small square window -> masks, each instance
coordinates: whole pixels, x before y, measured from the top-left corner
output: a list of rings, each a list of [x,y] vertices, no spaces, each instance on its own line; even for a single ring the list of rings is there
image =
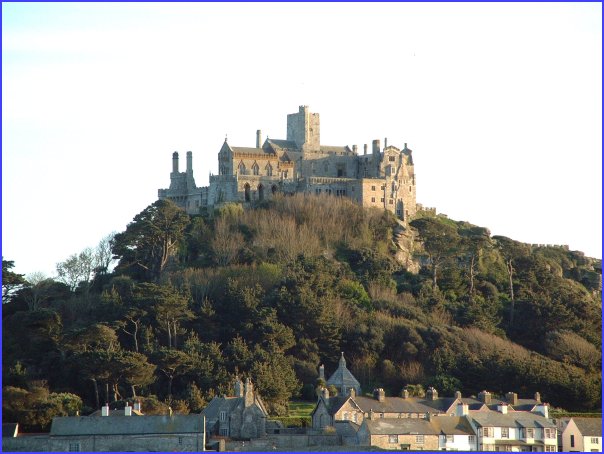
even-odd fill
[[[376,190],[376,187],[375,186],[371,186],[371,190],[374,191]]]
[[[375,203],[375,197],[372,197],[371,200],[372,203]]]
[[[78,442],[74,442],[76,443],[69,443],[69,452],[79,452],[80,450],[80,443]]]
[[[424,442],[424,435],[416,435],[416,443],[419,444],[423,444]]]
[[[398,443],[398,435],[389,435],[389,443]]]

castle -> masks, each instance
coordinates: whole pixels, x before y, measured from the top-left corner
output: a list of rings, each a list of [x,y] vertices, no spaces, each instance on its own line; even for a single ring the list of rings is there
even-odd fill
[[[383,208],[390,211],[403,221],[413,217],[416,211],[416,186],[412,150],[407,148],[407,144],[401,149],[388,144],[386,138],[382,149],[380,140],[373,140],[371,153],[365,143],[363,154],[359,154],[357,147],[320,145],[320,121],[318,113],[311,113],[308,106],[300,106],[297,113],[287,115],[287,140],[267,139],[262,143],[260,130],[256,131],[256,147],[233,147],[225,140],[218,154],[219,175],[210,175],[209,187],[197,187],[193,176],[192,163],[192,152],[187,151],[186,172],[179,172],[179,152],[173,152],[173,162],[169,188],[158,190],[159,199],[170,199],[192,215],[225,202],[239,202],[248,203],[269,199],[278,194],[325,194],[349,198],[365,207]]]

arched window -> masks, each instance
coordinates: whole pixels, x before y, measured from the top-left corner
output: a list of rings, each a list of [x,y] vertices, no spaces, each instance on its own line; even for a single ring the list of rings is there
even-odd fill
[[[244,187],[245,199],[246,202],[249,202],[250,200],[250,187],[249,183],[246,183]]]
[[[258,198],[260,201],[264,200],[264,187],[261,183],[258,187]]]
[[[241,161],[238,167],[238,171],[240,175],[245,175],[246,173],[246,168],[244,163],[242,162]]]
[[[259,167],[257,163],[254,163],[252,167],[253,176],[254,175],[259,175]]]
[[[268,176],[272,176],[273,174],[273,169],[270,163],[268,163],[265,168],[267,177]]]
[[[276,185],[272,185],[271,190],[271,191],[273,195],[277,193],[277,189],[278,190]]]

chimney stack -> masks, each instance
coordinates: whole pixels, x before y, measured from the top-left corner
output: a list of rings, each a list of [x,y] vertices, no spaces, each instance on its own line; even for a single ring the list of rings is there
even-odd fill
[[[325,387],[323,387],[321,391],[322,396],[325,401],[328,401],[330,396],[329,395],[329,390]]]
[[[357,154],[357,145],[353,145],[352,148],[354,154]]]
[[[124,410],[124,415],[127,416],[131,416],[132,414],[132,407],[128,405],[130,404],[127,402],[125,407]]]
[[[517,393],[509,392],[505,395],[507,403],[511,405],[517,405],[518,401],[518,397]]]
[[[488,391],[484,390],[478,394],[478,400],[479,400],[485,404],[488,405],[491,403],[491,395]]]
[[[141,405],[140,401],[136,401],[138,402],[134,402],[134,411],[136,411],[141,412],[142,410],[141,409]]]
[[[319,379],[325,380],[324,370],[324,366],[322,363],[319,367]]]
[[[388,140],[389,139],[385,138],[384,143],[384,148],[387,148],[388,146]]]
[[[407,389],[406,388],[402,390],[401,394],[402,398],[406,399],[409,398],[409,393]]]
[[[368,145],[366,144],[364,144],[364,155],[366,155],[368,150]]]
[[[541,403],[541,397],[539,392],[535,392],[534,396],[534,400],[538,402],[539,403]]]
[[[261,148],[262,144],[261,137],[261,130],[257,130],[256,133],[256,148]]]
[[[428,400],[434,401],[434,400],[438,399],[438,394],[435,388],[431,387],[429,387],[426,393]]]
[[[104,416],[109,416],[109,404],[107,403],[102,407],[102,411],[101,415]]]
[[[369,419],[372,420],[374,419],[374,410],[371,408],[369,412]]]
[[[385,400],[385,392],[383,388],[377,388],[379,389],[374,389],[373,394],[374,398],[380,402],[384,402]]]
[[[356,391],[354,387],[351,387],[349,390],[349,394],[352,398],[356,397]]]
[[[460,391],[455,391],[455,398],[457,399],[461,399],[462,397],[462,395]]]

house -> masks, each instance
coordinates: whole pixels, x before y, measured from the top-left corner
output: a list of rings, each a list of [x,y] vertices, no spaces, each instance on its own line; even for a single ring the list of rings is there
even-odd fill
[[[443,416],[430,417],[430,424],[435,427],[439,434],[439,441],[438,450],[455,451],[477,451],[477,438],[473,428],[467,417],[463,416],[452,416],[447,415]]]
[[[439,430],[427,419],[390,419],[380,418],[376,419],[366,418],[361,425],[357,434],[359,445],[366,446],[375,446],[383,449],[400,450],[424,450],[435,451],[439,449]]]
[[[359,382],[347,368],[346,365],[346,361],[344,357],[344,353],[342,352],[337,369],[326,382],[327,386],[333,385],[337,389],[339,394],[344,395],[348,394],[350,389],[354,389],[356,394],[361,394],[361,387]],[[323,373],[324,375],[323,365],[320,368],[320,378],[324,378]]]
[[[113,417],[105,416],[91,416],[57,417],[53,418],[48,445],[48,451],[85,451],[89,452],[110,451],[202,451],[205,445],[205,437],[203,419],[199,414],[187,415],[159,415],[134,417],[120,414]]]
[[[248,377],[244,385],[238,377],[234,384],[234,396],[228,396],[214,397],[201,414],[206,417],[206,427],[208,434],[239,439],[249,439],[261,437],[266,435],[266,420],[268,413],[264,404],[258,393],[254,389],[251,381]]]
[[[567,452],[602,452],[602,418],[571,417],[573,418],[564,418],[564,427],[562,431],[561,440],[562,451]]]
[[[484,411],[465,413],[477,435],[478,450],[483,451],[535,451],[556,452],[558,447],[557,436],[557,430],[555,424],[544,415],[537,412],[515,411],[505,402],[500,402],[495,411]]]

